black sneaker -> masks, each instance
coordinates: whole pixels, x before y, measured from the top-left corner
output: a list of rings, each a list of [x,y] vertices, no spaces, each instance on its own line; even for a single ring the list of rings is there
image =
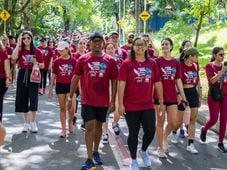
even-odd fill
[[[225,148],[223,143],[219,143],[218,146],[218,148],[221,152],[226,153],[227,153],[227,149]]]
[[[200,138],[202,142],[206,142],[206,133],[203,129],[203,128],[202,126],[201,131]]]
[[[73,125],[75,125],[77,118],[75,115],[73,118]]]
[[[82,165],[81,170],[95,170],[96,168],[95,164],[94,163],[91,159],[87,159],[87,161]]]

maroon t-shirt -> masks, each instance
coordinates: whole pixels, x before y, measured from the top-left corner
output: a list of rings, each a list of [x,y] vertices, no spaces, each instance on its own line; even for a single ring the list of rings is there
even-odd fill
[[[0,49],[0,78],[6,78],[6,75],[4,65],[5,60],[6,60],[10,59],[8,57],[7,51],[2,49]]]
[[[132,47],[127,45],[127,44],[121,47],[121,48],[127,51],[128,55],[130,55],[131,49]]]
[[[53,64],[53,72],[56,76],[56,82],[66,84],[70,84],[71,82],[72,77],[73,77],[76,66],[76,60],[74,58],[70,57],[69,59],[65,59],[61,57],[60,57],[56,59]]]
[[[125,60],[128,56],[128,55],[127,51],[121,48],[118,48],[115,52],[115,57],[117,58],[121,58],[119,59]]]
[[[206,74],[208,81],[208,83],[209,87],[213,86],[220,87],[220,81],[217,81],[215,84],[211,84],[210,79],[216,75],[218,74],[218,73],[222,68],[222,66],[219,67],[215,65],[215,64],[211,62],[212,63],[208,63],[205,67]],[[225,72],[222,78],[222,91],[224,96],[227,96],[227,72]]]
[[[185,65],[185,63],[184,62],[180,62],[181,70],[181,79],[183,84],[188,85],[193,85],[197,86],[199,79],[199,71],[197,67],[197,64],[195,63],[190,66]]]
[[[44,70],[48,70],[49,68],[50,63],[52,56],[53,58],[53,53],[50,47],[48,47],[48,46],[44,48],[44,47],[39,46],[38,48],[38,50],[39,48],[42,53],[44,60]]]
[[[109,91],[109,86],[110,80],[117,80],[117,76],[118,72],[116,65],[116,61],[110,56],[104,53],[100,58],[89,53],[86,54],[80,57],[77,63],[75,73],[76,75],[81,76],[82,91],[81,98],[81,103],[84,104],[91,106],[100,107],[107,107],[109,104],[109,98],[110,100]]]
[[[163,57],[160,57],[156,59],[156,62],[159,68],[162,82],[163,88],[163,92],[164,102],[175,103],[177,102],[176,82],[176,79],[180,79],[181,77],[180,62],[175,59],[167,60]],[[155,97],[157,100],[157,95]]]
[[[158,57],[154,55],[154,49],[152,48],[148,48],[147,52],[149,57],[153,59],[159,58]]]
[[[154,83],[160,81],[162,81],[161,80],[158,68],[154,60],[149,59],[148,61],[140,62],[135,61],[131,59],[128,59],[124,60],[120,68],[119,73],[118,80],[127,82],[126,83],[123,101],[125,108],[126,111],[136,111],[140,110],[153,109],[153,107],[154,109],[152,96],[153,96]]]
[[[8,55],[12,55],[13,49],[12,48],[7,46],[6,49]]]
[[[77,52],[73,54],[73,58],[77,60],[80,58],[81,54],[78,53],[80,52]]]
[[[40,50],[36,48],[35,47],[34,54],[31,54],[31,52],[29,50],[23,49],[23,51],[21,51],[20,50],[18,59],[19,61],[19,68],[24,69],[32,69],[33,67],[33,63],[31,61],[33,57],[34,59],[34,56],[39,63],[44,63],[43,55],[42,54]]]

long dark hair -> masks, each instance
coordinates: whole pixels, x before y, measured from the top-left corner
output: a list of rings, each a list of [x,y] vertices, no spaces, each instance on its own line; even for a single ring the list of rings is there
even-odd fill
[[[212,50],[212,56],[210,60],[210,62],[213,62],[215,60],[215,56],[221,51],[224,51],[224,48],[220,47],[214,47]]]
[[[28,31],[23,31],[22,34],[22,38],[24,35],[28,35],[31,39],[30,48],[30,54],[35,54],[35,49],[36,49],[33,42],[33,37],[32,32]],[[22,45],[21,48],[23,52],[25,46],[22,40]]]
[[[133,42],[132,45],[131,49],[130,58],[133,60],[135,60],[135,52],[133,48],[135,44],[136,41],[139,40],[143,40],[145,44],[146,45],[147,45],[146,41],[141,37],[136,37]],[[149,57],[146,49],[144,56],[146,61],[149,60]]]

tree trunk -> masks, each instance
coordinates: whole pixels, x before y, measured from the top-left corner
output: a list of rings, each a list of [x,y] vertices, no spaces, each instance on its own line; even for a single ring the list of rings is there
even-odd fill
[[[199,35],[201,29],[204,16],[205,16],[203,12],[201,12],[201,13],[197,27],[196,32],[195,42],[194,43],[194,47],[197,47]]]

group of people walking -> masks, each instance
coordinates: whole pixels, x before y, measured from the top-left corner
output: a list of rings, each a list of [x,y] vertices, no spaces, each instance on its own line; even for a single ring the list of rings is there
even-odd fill
[[[161,54],[159,55],[148,34],[137,37],[132,33],[128,34],[127,44],[120,48],[119,42],[120,38],[118,32],[113,32],[105,37],[100,32],[95,32],[86,37],[75,38],[76,34],[72,34],[72,40],[65,36],[54,47],[52,38],[41,37],[39,47],[35,47],[34,39],[31,31],[24,31],[19,36],[16,44],[10,47],[9,43],[0,43],[0,123],[2,127],[3,104],[4,96],[8,87],[13,80],[14,66],[17,62],[18,72],[17,76],[15,112],[23,112],[24,120],[23,132],[30,131],[34,133],[38,132],[36,117],[38,109],[38,96],[46,93],[47,78],[50,78],[48,97],[49,101],[53,96],[55,88],[59,104],[61,128],[60,137],[67,138],[67,128],[70,133],[74,133],[74,125],[77,118],[78,96],[81,95],[81,114],[85,127],[85,140],[87,151],[87,159],[81,169],[86,170],[96,169],[96,165],[104,164],[98,151],[100,142],[108,143],[108,115],[114,112],[114,120],[111,127],[117,136],[120,132],[120,127],[118,123],[120,116],[124,117],[127,124],[129,133],[127,142],[132,160],[131,170],[139,170],[137,159],[138,136],[141,125],[143,130],[142,147],[138,150],[146,167],[151,167],[152,163],[147,152],[148,147],[156,134],[157,138],[157,155],[161,158],[167,158],[168,146],[170,133],[173,138],[172,142],[177,143],[176,133],[179,128],[182,135],[183,119],[186,108],[190,108],[190,114],[188,124],[186,125],[188,133],[188,142],[186,150],[194,154],[199,153],[194,144],[196,119],[202,98],[202,87],[200,82],[198,57],[202,55],[192,44],[189,40],[183,42],[180,51],[179,57],[175,57],[171,54],[174,47],[172,39],[164,38],[161,42]],[[225,54],[223,47],[213,47],[211,60],[205,67],[209,87],[217,87],[223,96],[219,99],[214,98],[210,89],[208,95],[208,103],[210,119],[202,128],[200,137],[202,142],[206,142],[206,133],[217,121],[220,114],[220,124],[218,148],[223,152],[227,153],[226,149],[223,143],[226,129],[227,113],[227,66],[223,64]],[[34,82],[31,78],[36,67],[41,75],[40,81]],[[6,47],[12,48],[11,53],[7,52]]]

